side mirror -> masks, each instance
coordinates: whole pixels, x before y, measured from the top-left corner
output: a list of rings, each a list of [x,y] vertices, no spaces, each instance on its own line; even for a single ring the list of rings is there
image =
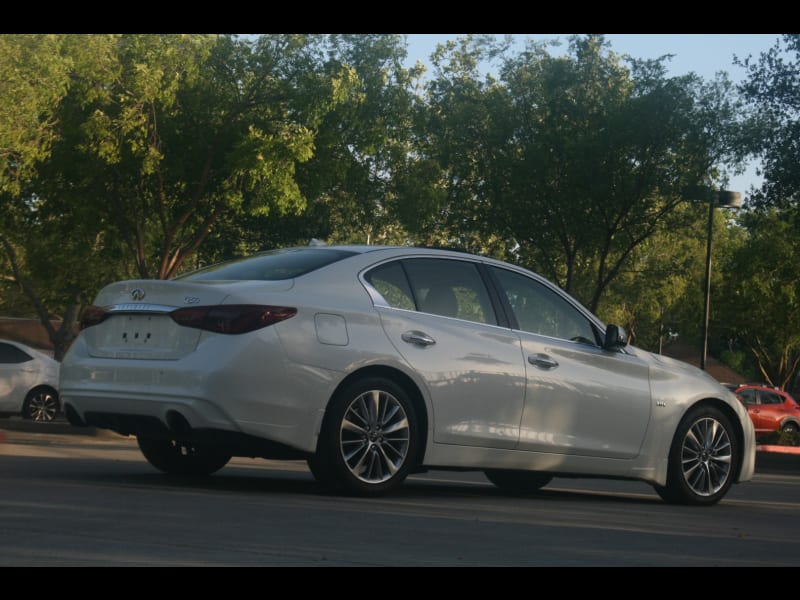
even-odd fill
[[[606,329],[605,338],[603,346],[604,350],[614,351],[623,348],[627,345],[627,334],[623,328],[613,324],[609,324]]]

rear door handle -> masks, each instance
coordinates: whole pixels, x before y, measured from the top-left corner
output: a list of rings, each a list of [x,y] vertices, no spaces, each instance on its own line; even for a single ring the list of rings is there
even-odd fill
[[[545,354],[539,353],[537,354],[528,356],[528,362],[533,365],[540,368],[549,369],[554,368],[558,366],[558,362]]]
[[[423,346],[428,346],[433,345],[436,343],[434,339],[422,331],[412,330],[403,333],[401,336],[402,340],[408,343]]]

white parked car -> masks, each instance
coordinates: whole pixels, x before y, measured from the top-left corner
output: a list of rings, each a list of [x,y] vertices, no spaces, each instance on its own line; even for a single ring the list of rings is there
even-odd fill
[[[75,425],[91,425],[137,436],[143,454],[156,468],[169,473],[199,475],[220,470],[232,456],[306,459],[317,480],[350,493],[379,494],[398,486],[408,474],[422,469],[459,468],[482,470],[500,488],[531,491],[547,484],[554,476],[602,476],[647,480],[668,501],[709,505],[723,498],[733,482],[750,480],[754,466],[754,434],[751,420],[735,396],[705,373],[686,364],[627,345],[621,328],[605,324],[558,288],[529,271],[495,260],[451,251],[405,247],[333,246],[280,249],[212,266],[169,281],[145,280],[117,282],[102,290],[82,321],[83,330],[61,365],[61,392],[67,417]]]
[[[60,410],[58,389],[59,373],[59,363],[43,353],[20,343],[0,339],[0,415],[20,415],[24,418],[40,421],[53,421]]]

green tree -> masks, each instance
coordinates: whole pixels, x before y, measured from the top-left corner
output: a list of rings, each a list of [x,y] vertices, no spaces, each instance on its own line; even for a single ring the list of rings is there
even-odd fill
[[[800,278],[797,258],[800,254],[800,238],[796,235],[799,213],[770,209],[762,211],[752,211],[742,216],[742,222],[747,235],[744,245],[733,253],[714,303],[719,306],[718,319],[727,325],[731,345],[744,346],[751,355],[766,383],[785,389],[793,382],[800,367]]]
[[[752,194],[751,201],[754,205],[785,206],[796,203],[800,189],[800,147],[797,142],[800,137],[800,34],[784,34],[773,47],[756,58],[750,57],[735,60],[735,64],[746,68],[747,79],[738,87],[754,112],[744,133],[743,147],[761,159],[761,173],[764,179],[762,186]]]
[[[670,342],[670,333],[693,341],[699,339],[700,316],[702,312],[702,284],[706,252],[705,237],[704,207],[687,203],[676,208],[676,217],[682,217],[676,226],[659,230],[637,247],[626,265],[608,288],[598,308],[598,313],[605,321],[623,324],[631,337],[631,342],[648,350],[659,352]]]
[[[63,53],[64,36],[54,35],[0,35],[0,69],[4,74],[0,82],[0,255],[4,269],[5,290],[19,290],[28,301],[35,306],[51,336],[58,338],[60,334],[50,325],[49,316],[39,301],[37,287],[25,265],[19,221],[26,220],[31,212],[30,202],[24,191],[29,181],[34,177],[37,166],[48,157],[57,134],[57,108],[68,89],[71,60]]]
[[[16,198],[20,192],[20,186],[30,179],[37,164],[48,156],[54,138],[57,121],[56,110],[68,87],[71,62],[63,53],[64,35],[46,35],[6,34],[0,37],[0,68],[4,74],[0,81],[0,192]]]
[[[439,46],[432,57],[433,76],[424,86],[424,95],[416,102],[413,151],[398,176],[398,190],[404,202],[396,207],[399,217],[414,239],[423,244],[455,247],[499,257],[508,257],[514,242],[499,225],[493,210],[506,202],[498,183],[502,176],[497,170],[498,149],[508,140],[509,132],[504,127],[506,91],[494,77],[481,75],[481,63],[491,57],[500,56],[507,48],[507,42],[496,42],[492,36],[467,36]]]
[[[28,132],[17,134],[18,150],[10,154],[9,169],[4,173],[0,202],[0,263],[5,273],[3,303],[5,307],[12,305],[16,314],[30,314],[30,309],[23,311],[19,299],[23,298],[39,319],[53,343],[56,358],[60,358],[74,337],[73,323],[99,278],[110,275],[109,261],[99,258],[98,249],[104,247],[104,236],[96,220],[98,211],[81,196],[73,206],[66,197],[48,193],[53,187],[44,173],[52,172],[52,165],[66,160],[70,174],[80,170],[74,159],[74,148],[64,153],[65,138],[74,137],[67,106],[77,80],[100,82],[100,75],[108,65],[108,51],[114,40],[104,36],[4,36],[0,41],[1,55],[14,60],[5,71],[15,74],[8,80],[14,96],[2,99],[3,106],[26,105],[14,115],[20,118],[13,122],[3,119],[2,129],[6,133],[22,122],[26,109],[31,112],[23,126]],[[62,320],[59,328],[52,320]],[[61,185],[60,189],[69,189],[70,185]]]
[[[69,323],[102,283],[119,276],[172,277],[195,254],[214,229],[242,218],[303,211],[306,201],[295,179],[296,166],[313,155],[316,131],[323,117],[347,94],[354,75],[347,67],[331,73],[323,68],[322,51],[316,37],[280,35],[241,39],[231,36],[185,35],[84,35],[63,37],[61,48],[70,67],[67,92],[53,104],[46,152],[37,146],[26,172],[28,181],[15,185],[14,211],[4,212],[3,248],[12,278],[22,287],[46,328],[52,312],[60,312]],[[67,328],[52,332],[57,356],[69,343]]]
[[[330,75],[347,69],[355,75],[347,96],[324,117],[319,127],[313,158],[298,168],[298,180],[309,202],[311,219],[318,229],[311,237],[327,237],[333,242],[382,243],[403,241],[404,233],[397,221],[395,207],[404,200],[398,197],[396,187],[397,175],[410,151],[413,97],[410,90],[419,71],[403,67],[406,51],[402,35],[331,35],[323,43],[329,58],[324,67]]]
[[[734,114],[719,86],[730,86],[725,80],[710,86],[693,76],[667,78],[663,61],[630,61],[630,68],[605,46],[603,38],[594,36],[572,39],[570,54],[560,59],[536,54],[507,62],[504,72],[511,93],[514,137],[522,142],[509,148],[505,179],[509,182],[505,214],[507,226],[530,259],[567,290],[584,300],[595,311],[605,290],[631,258],[634,250],[665,226],[675,227],[676,210],[686,199],[685,190],[693,184],[714,179],[716,166],[726,156],[725,121]]]
[[[100,210],[128,249],[139,277],[169,278],[177,273],[188,258],[195,254],[214,228],[243,215],[266,215],[303,211],[306,201],[295,179],[296,167],[313,156],[316,131],[324,115],[348,92],[352,73],[346,69],[331,74],[321,70],[319,49],[312,36],[270,35],[253,38],[199,35],[122,35],[118,39],[115,52],[117,63],[106,94],[84,104],[85,123],[82,128],[86,138],[79,159],[95,165],[97,187],[88,181]]]
[[[516,55],[504,56],[502,47],[490,42],[453,44],[442,48],[438,60],[446,59],[428,89],[430,110],[419,164],[431,161],[439,168],[431,183],[443,189],[440,206],[433,207],[437,218],[462,237],[474,231],[481,240],[495,240],[498,252],[537,269],[597,311],[604,292],[631,259],[636,248],[664,227],[674,226],[675,211],[686,199],[685,190],[693,185],[716,180],[719,165],[733,156],[731,139],[737,111],[730,82],[724,78],[708,83],[695,76],[667,77],[663,60],[626,60],[610,51],[602,36],[573,37],[566,56],[552,57],[543,45],[533,45]],[[477,69],[480,59],[499,52],[503,58],[499,81],[489,77],[479,78]]]

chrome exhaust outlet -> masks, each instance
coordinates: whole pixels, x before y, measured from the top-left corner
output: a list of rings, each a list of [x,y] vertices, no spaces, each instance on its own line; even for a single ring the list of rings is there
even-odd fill
[[[82,419],[78,413],[69,403],[64,406],[64,413],[67,420],[72,426],[79,427],[88,427],[87,423]]]
[[[192,431],[192,427],[183,415],[176,411],[169,411],[166,416],[166,422],[169,429],[173,432],[179,434],[185,434]]]

